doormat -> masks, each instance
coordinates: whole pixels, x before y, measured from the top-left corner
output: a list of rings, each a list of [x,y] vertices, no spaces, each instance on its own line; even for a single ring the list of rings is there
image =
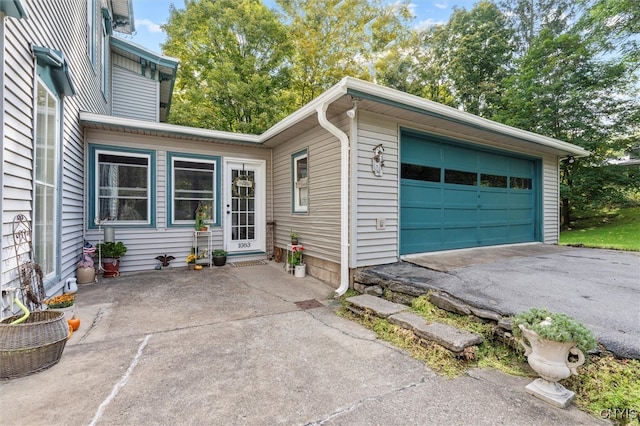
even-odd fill
[[[267,262],[264,260],[248,260],[250,261],[245,261],[231,262],[228,264],[232,267],[243,267],[252,266],[265,265]]]
[[[301,301],[295,303],[300,309],[305,310],[312,309],[320,307],[323,307],[324,305],[318,301],[314,299],[309,300]]]

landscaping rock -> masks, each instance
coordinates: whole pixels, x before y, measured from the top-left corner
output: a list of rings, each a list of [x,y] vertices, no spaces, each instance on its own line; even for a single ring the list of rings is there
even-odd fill
[[[425,324],[414,329],[414,333],[419,337],[424,339],[433,341],[453,352],[458,353],[462,352],[465,348],[479,344],[483,342],[482,336],[445,324],[435,322],[430,324]]]
[[[474,316],[484,319],[489,320],[496,322],[498,322],[502,319],[501,315],[493,311],[484,309],[476,308],[472,306],[468,306]]]
[[[367,294],[347,298],[347,302],[348,302],[358,308],[365,310],[369,310],[373,312],[378,316],[382,318],[386,318],[392,315],[408,309],[407,306],[389,301]]]
[[[375,296],[382,296],[383,292],[382,286],[378,285],[367,285],[358,283],[354,283],[354,289],[360,293],[363,294],[367,294]]]
[[[464,315],[470,315],[471,311],[470,307],[466,304],[450,296],[445,293],[432,293],[429,297],[429,301],[440,308],[448,311]]]

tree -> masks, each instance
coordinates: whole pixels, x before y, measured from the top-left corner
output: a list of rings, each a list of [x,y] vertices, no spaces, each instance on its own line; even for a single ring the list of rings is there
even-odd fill
[[[518,60],[516,72],[508,79],[500,121],[511,125],[578,145],[592,152],[590,157],[578,160],[572,164],[561,162],[561,191],[563,219],[566,226],[570,223],[572,211],[603,203],[618,197],[614,194],[614,189],[619,195],[626,190],[624,179],[618,179],[607,185],[602,183],[605,176],[603,167],[607,159],[620,149],[625,135],[632,134],[638,123],[635,117],[637,106],[633,98],[622,94],[631,93],[634,89],[629,84],[628,68],[621,62],[603,60],[584,38],[579,34],[568,31],[558,36],[552,29],[543,29],[532,42],[530,49]]]
[[[171,5],[169,20],[163,27],[167,34],[167,42],[162,46],[164,54],[178,58],[180,62],[174,92],[170,123],[237,132],[260,133],[290,112],[286,91],[289,86],[291,45],[286,27],[279,21],[278,16],[259,0],[185,0],[185,9],[177,9]]]
[[[351,76],[372,81],[376,63],[380,56],[400,47],[408,32],[404,23],[411,17],[406,3],[384,6],[382,0],[276,0],[282,10],[294,44],[294,55],[291,63],[292,67],[291,90],[297,106],[302,106],[344,77]]]
[[[456,8],[448,23],[443,27],[437,29],[432,39],[435,45],[435,57],[447,60],[443,68],[450,81],[457,106],[468,112],[485,117],[491,117],[500,102],[500,96],[502,89],[502,82],[507,75],[513,51],[512,39],[514,34],[507,25],[505,17],[495,4],[489,1],[481,1],[470,10]]]

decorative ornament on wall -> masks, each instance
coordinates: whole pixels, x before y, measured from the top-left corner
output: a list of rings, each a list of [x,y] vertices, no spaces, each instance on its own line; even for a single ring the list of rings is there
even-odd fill
[[[384,167],[384,161],[383,157],[384,149],[381,143],[373,148],[374,155],[372,159],[372,168],[373,172],[376,177],[382,177],[383,173],[382,167]]]

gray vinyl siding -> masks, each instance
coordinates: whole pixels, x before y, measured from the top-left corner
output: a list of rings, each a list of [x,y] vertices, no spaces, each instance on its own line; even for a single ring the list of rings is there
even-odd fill
[[[112,101],[112,115],[129,118],[158,122],[159,114],[158,108],[159,102],[159,83],[143,76],[139,74],[114,65],[112,70],[113,74]]]
[[[221,157],[218,167],[223,169],[225,157],[266,160],[266,189],[267,211],[266,221],[272,220],[269,207],[271,200],[270,185],[271,181],[270,164],[270,151],[266,149],[182,140],[165,137],[142,136],[98,130],[87,129],[87,144],[107,145],[111,147],[136,148],[156,151],[156,228],[115,227],[115,240],[124,242],[128,249],[127,253],[121,260],[120,271],[124,273],[138,271],[151,270],[159,263],[154,257],[166,254],[177,258],[171,262],[171,267],[186,267],[185,260],[193,244],[193,227],[168,226],[167,209],[167,175],[169,171],[167,163],[167,152],[213,156]],[[224,186],[229,184],[225,179],[224,170],[221,179],[220,204],[221,226],[211,228],[213,235],[213,249],[224,248],[224,229],[226,218],[224,210]],[[85,228],[87,239],[94,245],[100,241],[101,235],[98,229]],[[87,201],[90,178],[87,173],[85,178],[87,183]]]
[[[293,231],[300,234],[300,241],[308,255],[333,262],[340,262],[340,143],[337,138],[319,126],[275,148],[273,154],[274,193],[275,245],[284,248],[289,242],[289,234]],[[292,174],[291,155],[307,148],[308,160],[309,205],[307,213],[292,213]],[[343,119],[339,121],[330,120],[343,131],[348,131],[348,120]]]
[[[399,179],[398,148],[399,128],[404,127],[433,132],[426,121],[422,126],[412,122],[400,122],[379,114],[361,111],[358,114],[357,141],[355,150],[357,154],[357,166],[355,179],[357,189],[352,210],[353,229],[352,248],[352,267],[361,267],[396,262],[398,257],[399,205]],[[559,190],[558,159],[556,155],[542,153],[533,149],[519,150],[518,153],[540,159],[542,164],[541,200],[542,204],[540,211],[543,216],[541,234],[542,243],[557,244],[559,236]],[[384,149],[383,177],[374,177],[371,167],[372,149],[382,142]],[[508,145],[491,143],[469,137],[469,141],[478,145],[513,151]],[[384,218],[386,222],[386,230],[376,230],[376,218]]]
[[[398,249],[398,228],[399,224],[398,215],[399,184],[398,167],[398,126],[396,122],[384,117],[360,111],[358,119],[357,136],[357,193],[355,211],[356,231],[354,247],[355,253],[355,267],[360,267],[379,264],[391,263],[397,261]],[[372,169],[373,148],[378,144],[382,144],[384,148],[384,160],[383,175],[379,177],[374,176]],[[384,230],[376,230],[376,218],[385,219],[386,225]]]
[[[96,56],[95,69],[86,55],[85,42],[85,25],[86,1],[68,0],[31,0],[26,3],[29,18],[23,19],[7,18],[3,20],[4,28],[4,86],[0,88],[3,108],[3,118],[2,195],[2,240],[0,270],[3,285],[17,285],[17,263],[13,249],[12,220],[18,214],[23,214],[31,220],[33,204],[33,144],[36,71],[31,49],[32,44],[62,51],[68,62],[76,92],[75,96],[61,97],[62,107],[60,137],[62,163],[59,170],[57,205],[57,231],[58,275],[46,285],[53,291],[60,287],[66,279],[75,275],[76,263],[82,247],[83,225],[83,209],[84,149],[83,134],[78,122],[79,110],[106,113],[107,106],[101,90],[100,73],[100,55]],[[96,22],[99,22],[99,6],[96,10]],[[96,33],[97,44],[103,39]],[[101,26],[96,25],[96,31],[101,31]]]

